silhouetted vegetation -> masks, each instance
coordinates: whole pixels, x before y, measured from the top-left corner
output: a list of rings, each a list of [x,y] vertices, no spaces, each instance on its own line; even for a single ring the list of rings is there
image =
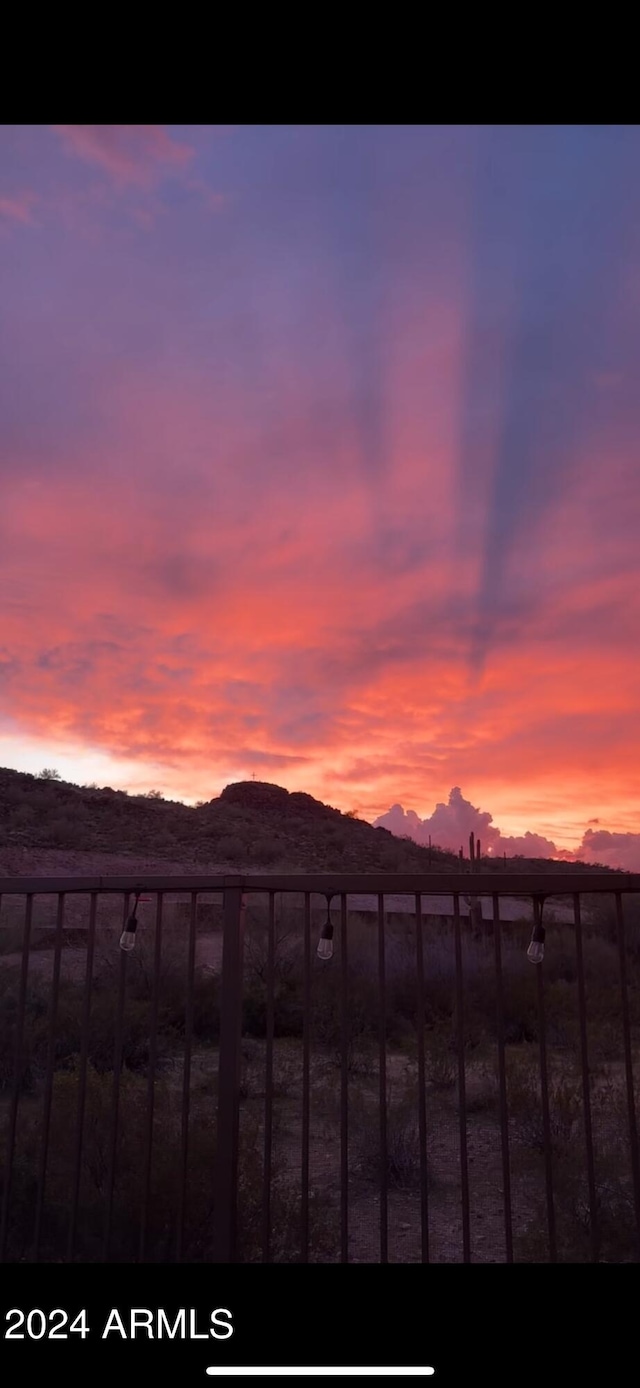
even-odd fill
[[[614,916],[604,908],[583,926],[597,1207],[589,1211],[574,928],[550,924],[544,970],[551,1134],[560,1258],[575,1262],[590,1258],[594,1213],[599,1231],[599,1257],[615,1262],[634,1258],[631,1175]],[[385,1173],[389,1188],[392,1236],[405,1240],[397,1256],[417,1256],[419,1186],[422,1177],[416,1037],[424,1035],[427,1127],[427,1177],[434,1220],[435,1259],[459,1257],[458,1137],[459,1024],[456,1002],[454,941],[449,923],[430,922],[425,929],[424,1012],[418,1012],[414,921],[388,924],[385,936],[387,1097]],[[347,1012],[342,1003],[338,922],[335,959],[327,965],[312,955],[309,1025],[311,1056],[311,1258],[331,1261],[339,1256],[340,1079],[346,1054],[349,1107],[349,1198],[360,1212],[355,1238],[359,1259],[376,1258],[375,1196],[381,1171],[379,1096],[380,1003],[376,929],[357,915],[350,916]],[[138,1257],[154,996],[154,929],[150,923],[140,929],[135,951],[124,962],[118,947],[119,924],[113,918],[97,931],[88,1040],[88,1084],[83,1149],[78,1256],[87,1262],[101,1257],[114,1066],[122,1065],[111,1257],[119,1261]],[[516,1258],[547,1260],[537,974],[524,956],[531,926],[524,922],[503,926],[506,1065]],[[186,1018],[186,931],[167,907],[158,986],[152,1170],[145,1258],[163,1261],[174,1254],[182,1145],[182,1088]],[[305,1016],[301,915],[277,908],[274,977],[274,1257],[286,1261],[299,1257],[300,1083]],[[465,931],[463,942],[464,1011],[462,1030],[466,1077],[472,1207],[486,1214],[487,1197],[473,1181],[495,1182],[500,1167],[495,970],[492,939]],[[258,897],[251,899],[246,928],[241,1190],[241,1256],[250,1261],[261,1257],[267,979],[267,917]],[[219,975],[215,969],[197,966],[192,991],[192,1055],[184,1257],[196,1261],[210,1256],[219,1020]],[[41,1257],[56,1261],[66,1255],[84,1005],[83,965],[71,976],[64,965],[55,1022],[54,1079]],[[31,970],[26,1000],[9,1257],[30,1257],[50,1031],[50,971]],[[17,1017],[18,967],[11,962],[0,969],[0,1126],[6,1127]],[[633,1053],[640,1047],[640,914],[627,908],[630,1024]],[[120,969],[127,977],[120,1059],[114,1047]],[[70,935],[74,958],[84,965],[77,930]]]
[[[80,853],[112,853],[143,854],[179,862],[186,868],[219,870],[228,866],[257,871],[267,868],[292,871],[389,872],[419,873],[460,870],[458,855],[394,836],[382,827],[374,828],[351,811],[344,814],[306,794],[259,781],[237,782],[226,787],[219,797],[192,807],[166,799],[156,789],[135,797],[114,789],[70,785],[49,769],[38,777],[0,768],[0,872],[20,871],[20,854],[48,848]],[[499,872],[566,871],[566,863],[518,858],[496,861],[484,857],[482,867]],[[588,865],[571,863],[571,870],[587,873],[594,869]]]

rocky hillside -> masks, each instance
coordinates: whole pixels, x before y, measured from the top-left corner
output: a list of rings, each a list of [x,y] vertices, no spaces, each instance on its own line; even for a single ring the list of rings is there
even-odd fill
[[[105,854],[119,860],[176,872],[191,867],[214,872],[234,869],[308,871],[428,871],[429,851],[347,815],[303,793],[290,793],[282,787],[255,780],[228,785],[219,797],[195,808],[154,796],[131,796],[121,791],[78,786],[0,768],[0,872],[97,870],[98,858],[103,872]],[[454,866],[455,856],[432,850],[431,869]]]
[[[178,872],[193,869],[211,872],[246,870],[298,871],[423,872],[455,869],[460,864],[457,855],[423,847],[332,808],[308,795],[256,780],[229,784],[220,796],[195,808],[156,796],[134,796],[109,788],[85,787],[0,768],[0,874],[120,872],[130,870]],[[567,870],[564,863],[507,859],[506,870]]]

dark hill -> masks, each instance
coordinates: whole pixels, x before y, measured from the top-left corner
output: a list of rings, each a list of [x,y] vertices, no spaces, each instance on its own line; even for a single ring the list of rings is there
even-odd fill
[[[252,870],[395,872],[423,872],[455,869],[459,862],[456,854],[423,847],[333,808],[307,794],[260,781],[230,783],[217,798],[195,808],[154,796],[133,796],[110,788],[84,787],[0,768],[0,873],[37,872],[44,869],[55,875],[54,858],[64,855],[64,872],[92,872],[91,855],[116,855],[145,860],[145,866],[170,862],[174,870],[227,871],[237,867]],[[506,870],[568,870],[564,863],[507,859]],[[110,871],[102,862],[100,871]]]
[[[229,784],[220,796],[195,808],[154,796],[131,796],[111,788],[81,787],[55,779],[45,779],[7,769],[0,769],[0,870],[14,873],[28,856],[30,871],[36,871],[38,854],[57,850],[84,859],[77,867],[86,871],[90,854],[134,855],[212,871],[244,868],[298,871],[347,870],[374,871],[428,871],[429,851],[320,802],[308,795],[256,780]],[[431,867],[451,867],[456,861],[454,855],[432,850]]]

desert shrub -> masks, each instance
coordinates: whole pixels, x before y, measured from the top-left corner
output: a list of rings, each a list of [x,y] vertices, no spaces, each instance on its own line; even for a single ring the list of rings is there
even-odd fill
[[[176,835],[168,828],[161,829],[163,830],[154,831],[152,836],[154,850],[160,854],[170,854],[176,851],[178,843]]]
[[[394,872],[400,871],[400,863],[402,859],[402,853],[399,843],[398,846],[392,844],[383,846],[379,853],[380,870]]]
[[[187,943],[185,933],[175,934],[165,926],[163,933],[158,980],[158,1034],[178,1042],[185,1034],[187,1010]],[[130,1020],[132,1030],[129,1039],[131,1055],[136,1054],[137,1027],[134,1023],[150,1028],[155,984],[155,931],[139,930],[135,948],[126,961],[127,976],[126,983],[127,1009],[124,1018]],[[208,971],[204,972],[196,968],[192,982],[193,1036],[205,1044],[215,1041],[219,1034],[219,978]],[[107,937],[103,935],[94,970],[96,993],[99,998],[112,999],[116,996],[122,956],[118,948],[119,927]],[[135,1069],[143,1061],[135,1061]]]
[[[138,1261],[143,1195],[142,1153],[146,1151],[149,1115],[147,1081],[124,1069],[120,1081],[110,1249],[111,1261]],[[181,1093],[164,1076],[156,1080],[153,1111],[151,1178],[147,1210],[145,1254],[147,1261],[168,1261],[175,1254],[182,1148]],[[113,1113],[113,1074],[102,1074],[91,1065],[87,1072],[76,1255],[82,1263],[102,1260]],[[78,1112],[78,1070],[54,1076],[40,1258],[46,1262],[66,1258]],[[183,1256],[186,1261],[210,1261],[214,1209],[212,1176],[215,1154],[215,1121],[209,1104],[195,1108],[189,1128]],[[18,1125],[14,1158],[7,1254],[11,1262],[31,1258],[41,1138],[40,1107],[27,1110]],[[238,1199],[240,1260],[253,1262],[262,1256],[263,1167],[259,1129],[245,1117],[242,1123]],[[300,1196],[281,1166],[274,1160],[271,1194],[273,1261],[294,1261],[299,1254]],[[329,1257],[334,1247],[334,1236],[317,1193],[310,1193],[310,1251],[312,1259]]]
[[[28,792],[21,784],[8,784],[3,788],[2,802],[4,807],[12,808],[23,803],[28,799]]]
[[[425,1072],[427,1080],[435,1089],[444,1091],[454,1088],[458,1081],[458,1062],[453,1035],[433,1031],[427,1033],[425,1040]]]
[[[216,850],[217,854],[221,859],[236,862],[244,860],[248,853],[248,848],[246,842],[238,835],[225,835],[220,838],[216,846]]]
[[[147,1113],[145,1081],[125,1070],[121,1075],[114,1189],[111,1257],[120,1262],[137,1259],[142,1199],[140,1153],[145,1150]],[[90,1067],[87,1073],[86,1102],[82,1152],[81,1191],[77,1254],[81,1261],[100,1260],[104,1230],[110,1134],[113,1110],[113,1076]],[[51,1116],[42,1253],[44,1260],[55,1260],[66,1253],[77,1109],[78,1073],[55,1075]],[[158,1082],[154,1118],[154,1148],[148,1220],[148,1254],[153,1260],[170,1258],[173,1248],[180,1142],[179,1096]],[[15,1156],[11,1210],[10,1247],[13,1258],[29,1257],[33,1224],[33,1198],[41,1134],[39,1115],[31,1110],[19,1127]],[[198,1218],[206,1213],[202,1184],[196,1180],[189,1190]],[[196,1145],[201,1127],[192,1134]]]
[[[59,847],[80,847],[85,840],[86,834],[84,821],[68,814],[56,816],[43,825],[39,835],[43,843],[47,843]]]
[[[117,993],[97,988],[92,995],[88,1039],[88,1058],[98,1073],[106,1073],[114,1068]],[[62,983],[60,989],[55,1030],[54,1054],[56,1068],[72,1068],[81,1050],[82,1036],[83,990],[74,984]],[[131,1070],[143,1070],[148,1063],[149,1049],[150,1009],[148,1004],[129,997],[125,999],[122,1036],[122,1063]],[[48,1048],[49,1015],[39,1029],[32,1027],[29,1039],[33,1063],[39,1076],[44,1073]]]
[[[349,923],[347,1043],[358,1045],[361,1038],[378,1037],[381,1011],[378,966],[377,928],[355,918]],[[301,1035],[303,1027],[304,966],[301,918],[277,914],[274,977],[274,1010],[276,1035]],[[388,935],[385,952],[386,1037],[389,1043],[403,1045],[417,1024],[417,997],[414,940],[410,934],[397,931]],[[337,926],[335,958],[330,962],[317,961],[315,948],[320,922],[315,917],[312,929],[311,1024],[314,1038],[321,1045],[332,1047],[342,1043],[342,993],[339,936]],[[251,928],[247,930],[246,945],[245,1023],[251,1035],[264,1036],[266,1022],[267,927],[257,908],[252,907]],[[452,993],[450,979],[441,987],[439,980],[429,979],[425,992],[425,1016],[440,1019],[452,1016]]]
[[[258,1137],[256,1133],[242,1146],[238,1193],[239,1227],[239,1261],[256,1262],[262,1259],[263,1207],[264,1187],[262,1157]],[[287,1263],[297,1261],[301,1251],[301,1232],[300,1197],[286,1170],[276,1158],[271,1183],[271,1221],[270,1262]],[[309,1262],[334,1261],[339,1243],[338,1212],[334,1206],[329,1206],[321,1193],[312,1188],[309,1192],[308,1222],[309,1226]]]
[[[332,843],[327,854],[326,853],[327,870],[333,872],[343,872],[345,867],[344,860],[347,846],[339,842]]]
[[[593,1260],[593,1233],[597,1234],[596,1244],[598,1261],[622,1263],[636,1262],[638,1254],[632,1179],[609,1154],[601,1154],[596,1166],[596,1194],[595,1211],[591,1210],[587,1174],[577,1152],[567,1151],[554,1164],[554,1201],[558,1261],[582,1264]],[[518,1243],[518,1257],[526,1261],[548,1262],[548,1244],[546,1203],[540,1192],[532,1217]]]
[[[44,987],[29,980],[25,1000],[25,1018],[23,1032],[24,1037],[19,1064],[19,1084],[22,1089],[32,1089],[37,1082],[38,1072],[36,1045],[44,1037],[48,1007],[48,1000]],[[1,968],[0,973],[0,1091],[13,1084],[15,1069],[16,1032],[18,1017],[19,969]]]
[[[249,854],[251,862],[260,865],[269,865],[279,860],[281,856],[281,848],[276,838],[259,838],[251,845]]]
[[[466,1109],[468,1114],[485,1114],[492,1113],[497,1115],[499,1108],[499,1081],[497,1069],[492,1067],[488,1062],[484,1061],[466,1073]]]
[[[538,1153],[544,1153],[545,1145],[539,1058],[535,1047],[531,1055],[528,1048],[523,1052],[507,1053],[506,1075],[508,1112],[515,1138]],[[571,1068],[548,1073],[549,1118],[552,1149],[561,1154],[573,1140],[582,1125],[583,1101],[581,1081]]]
[[[56,813],[60,813],[63,802],[63,795],[61,789],[36,783],[32,789],[24,792],[21,797],[21,803],[27,805],[33,809],[38,818],[45,817]]]
[[[41,979],[29,981],[26,993],[20,1064],[20,1089],[34,1092],[45,1074],[49,1049],[51,995],[49,986]],[[72,1068],[81,1050],[84,1001],[82,987],[64,980],[60,984],[55,1024],[53,1058],[56,1069]],[[117,994],[97,987],[92,994],[88,1044],[88,1058],[99,1073],[111,1070],[114,1063]],[[18,970],[3,970],[0,974],[0,1089],[13,1082],[18,1004]],[[134,1070],[144,1069],[148,1063],[150,1015],[150,1005],[127,997],[124,1012],[122,1039],[122,1063]]]
[[[347,1072],[350,1078],[359,1081],[371,1081],[377,1073],[378,1063],[378,1048],[368,1036],[355,1035],[351,1031],[346,1038],[346,1058]],[[328,1063],[331,1069],[342,1069],[342,1048],[336,1049],[327,1056]]]
[[[549,1101],[554,1201],[559,1260],[574,1262],[591,1261],[594,1227],[599,1233],[598,1257],[605,1261],[634,1261],[637,1255],[634,1219],[626,1091],[622,1077],[603,1081],[599,1071],[592,1074],[591,1098],[596,1196],[595,1211],[590,1206],[587,1171],[582,1084],[576,1068],[564,1063],[562,1069],[552,1067],[549,1079]],[[539,1075],[536,1058],[522,1053],[508,1055],[507,1081],[509,1114],[516,1143],[513,1150],[517,1165],[519,1152],[527,1151],[526,1161],[535,1163],[526,1170],[529,1197],[533,1196],[533,1216],[518,1241],[517,1257],[530,1261],[549,1261],[544,1177],[544,1136]]]
[[[319,823],[314,829],[314,833],[317,837],[321,837],[327,843],[340,842],[344,842],[344,831],[340,823],[328,820]]]
[[[300,930],[294,915],[285,909],[278,912],[275,923],[274,950],[274,992],[273,999],[275,1035],[280,1036],[300,1036],[303,1029],[303,967]],[[246,920],[244,974],[244,1023],[247,1034],[257,1037],[266,1036],[267,1014],[268,935],[266,910],[254,902],[249,907]]]
[[[296,985],[290,981],[281,981],[274,990],[274,1034],[278,1037],[298,1037],[302,1035],[304,1024],[304,1014],[301,994]],[[263,1038],[266,1034],[267,1026],[267,1006],[266,989],[254,984],[249,986],[245,993],[243,1015],[245,1033],[250,1036]]]
[[[360,929],[356,921],[349,938],[347,1026],[349,1046],[358,1045],[361,1039],[379,1035],[380,1005],[376,941],[368,928]],[[274,973],[274,1012],[275,1034],[281,1036],[301,1036],[304,1024],[304,976],[302,932],[299,920],[290,926],[286,918],[278,920]],[[320,1045],[331,1047],[342,1044],[342,998],[340,962],[337,954],[330,963],[318,961],[315,950],[319,924],[317,920],[313,923],[311,969],[311,1027],[314,1038]],[[414,1019],[416,1002],[415,975],[409,952],[402,948],[396,959],[389,951],[386,992],[387,1034],[389,1041],[405,1039],[407,1025]],[[247,934],[247,970],[245,992],[245,1026],[251,1035],[264,1036],[266,1027],[267,932],[265,926],[255,921],[253,931]]]
[[[155,973],[155,926],[141,920],[137,930],[135,948],[126,960],[127,976],[127,993],[134,998],[147,1001],[153,997]],[[185,990],[187,959],[185,932],[175,933],[165,923],[161,943],[160,967],[158,973],[158,983],[160,995],[167,993],[173,986]],[[116,927],[102,931],[96,951],[94,978],[100,987],[116,989],[123,956],[118,946],[121,927],[119,923]]]
[[[417,1091],[414,1085],[400,1094],[389,1091],[386,1110],[386,1157],[385,1168],[386,1178],[390,1185],[402,1188],[415,1188],[420,1182],[421,1171],[420,1160],[421,1149],[419,1127]],[[362,1177],[374,1180],[380,1176],[381,1149],[380,1136],[380,1106],[361,1091],[356,1091],[351,1099],[349,1120],[353,1165]]]
[[[420,1141],[417,1115],[412,1105],[405,1105],[387,1112],[386,1157],[388,1178],[391,1184],[403,1187],[415,1186],[420,1181]]]

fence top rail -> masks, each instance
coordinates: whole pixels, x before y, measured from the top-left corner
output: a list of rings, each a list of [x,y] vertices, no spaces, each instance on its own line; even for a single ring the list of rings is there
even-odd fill
[[[249,873],[217,875],[161,875],[137,874],[84,877],[0,877],[0,894],[15,895],[61,893],[160,891],[173,892],[218,892],[228,888],[239,888],[249,891],[311,892],[325,896],[339,893],[437,896],[457,893],[476,896],[490,896],[495,893],[500,897],[581,895],[624,892],[640,892],[640,874],[616,873],[552,873],[546,874],[490,872],[467,873],[396,874],[386,873],[253,874]]]

